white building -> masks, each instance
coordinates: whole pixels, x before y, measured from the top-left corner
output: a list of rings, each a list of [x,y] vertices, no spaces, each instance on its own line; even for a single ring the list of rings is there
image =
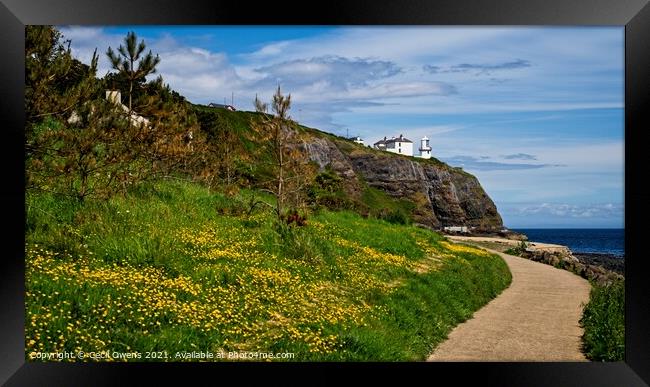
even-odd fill
[[[353,137],[349,139],[356,143],[359,144],[364,145],[364,140],[358,136],[355,137]]]
[[[418,157],[426,159],[430,159],[431,157],[431,150],[432,150],[429,144],[429,140],[426,136],[421,139],[421,144],[419,149],[420,153]]]
[[[385,137],[372,145],[375,149],[387,151],[394,153],[402,154],[426,159],[430,159],[432,156],[432,149],[429,142],[429,138],[425,136],[420,141],[420,145],[418,149],[419,154],[414,155],[413,150],[413,142],[400,134],[399,138],[393,137],[389,139]],[[353,141],[363,144],[362,140],[358,137]],[[356,139],[360,140],[361,142],[357,141]]]
[[[394,153],[401,154],[409,156],[413,156],[413,142],[400,134],[399,138],[393,137],[390,139],[385,138],[379,141],[374,144],[374,148],[376,149],[388,151]]]
[[[214,108],[218,108],[225,109],[231,111],[236,111],[236,108],[232,105],[221,104],[213,103],[209,103],[208,106]]]
[[[129,118],[132,125],[136,126],[140,125],[144,125],[145,127],[149,127],[149,120],[135,113],[135,111],[130,111],[129,113],[129,108],[121,102],[121,92],[118,90],[106,90],[106,99],[120,107],[125,113],[129,114]]]
[[[469,231],[467,226],[446,226],[442,229],[445,231],[450,232],[455,232],[466,233]]]
[[[138,126],[143,125],[148,128],[150,123],[148,119],[137,114],[134,110],[129,111],[129,108],[121,102],[121,92],[118,90],[105,90],[105,96],[106,100],[114,104],[122,110],[129,116],[129,122],[134,126]],[[81,118],[77,112],[73,111],[67,122],[71,124],[78,124],[81,122]],[[91,115],[93,111],[94,113],[94,108],[91,106]]]

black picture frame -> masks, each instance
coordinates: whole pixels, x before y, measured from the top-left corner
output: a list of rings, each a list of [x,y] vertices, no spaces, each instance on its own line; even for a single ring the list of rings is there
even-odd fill
[[[226,376],[238,378],[237,383],[249,384],[254,381],[275,384],[321,384],[343,376],[340,371],[357,371],[366,383],[372,379],[401,381],[416,373],[437,384],[447,379],[446,385],[472,380],[483,385],[516,386],[642,386],[650,383],[650,310],[647,262],[642,243],[645,224],[650,217],[650,195],[641,185],[646,170],[645,132],[650,126],[650,7],[647,0],[536,0],[523,2],[519,0],[371,1],[304,2],[301,6],[278,5],[278,1],[257,4],[241,1],[160,1],[0,0],[0,117],[2,136],[0,199],[4,209],[3,255],[0,274],[1,320],[0,382],[10,386],[53,385],[109,385],[120,379],[123,384],[139,379],[153,384],[154,380],[187,382],[189,377],[207,377],[210,384],[223,382]],[[242,363],[210,364],[83,364],[25,363],[24,355],[24,226],[24,182],[24,26],[29,24],[80,25],[171,24],[362,25],[612,25],[625,26],[625,123],[626,341],[625,361],[612,363],[391,363],[250,364]]]

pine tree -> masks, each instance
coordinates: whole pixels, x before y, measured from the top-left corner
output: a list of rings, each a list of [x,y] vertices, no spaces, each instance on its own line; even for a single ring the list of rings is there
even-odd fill
[[[73,159],[78,153],[74,156],[66,151],[76,152],[74,142],[66,135],[68,118],[84,110],[88,110],[87,104],[97,92],[98,83],[95,77],[98,58],[95,51],[89,66],[71,57],[70,41],[63,41],[63,35],[52,26],[31,26],[26,26],[25,55],[25,109],[26,113],[25,142],[26,189],[44,189],[57,192],[61,191],[59,184],[64,174],[70,171],[70,165],[66,166],[66,158]],[[83,164],[84,156],[76,160]]]
[[[146,47],[144,40],[137,44],[137,38],[134,32],[129,32],[124,40],[126,46],[120,45],[118,49],[119,56],[110,46],[106,53],[110,61],[113,68],[126,76],[129,81],[129,103],[128,107],[130,113],[132,110],[132,104],[133,86],[136,81],[156,72],[156,67],[159,63],[160,59],[158,55],[154,57],[151,50],[143,57],[141,57]],[[135,66],[137,61],[137,69]]]
[[[101,96],[102,88],[107,81],[96,79],[97,54],[93,57],[90,67],[71,57],[69,42],[65,47],[60,31],[48,26],[26,26],[26,107],[27,115],[26,158],[27,188],[67,195],[82,200],[90,196],[108,197],[144,180],[165,174],[187,171],[193,154],[184,139],[188,132],[198,129],[195,117],[182,97],[163,84],[162,77],[142,85],[139,98],[144,112],[150,119],[149,125],[131,125],[129,116]],[[138,68],[138,74],[150,73],[158,60],[144,58]],[[143,45],[135,48],[134,58],[141,55]],[[125,52],[132,48],[120,48]]]
[[[98,58],[95,50],[89,66],[71,57],[70,41],[63,42],[63,35],[52,26],[36,26],[30,25],[26,26],[25,55],[26,72],[25,77],[25,105],[27,124],[27,133],[29,138],[31,126],[47,117],[58,119],[66,119],[80,104],[84,103],[96,93],[97,82],[95,78]]]

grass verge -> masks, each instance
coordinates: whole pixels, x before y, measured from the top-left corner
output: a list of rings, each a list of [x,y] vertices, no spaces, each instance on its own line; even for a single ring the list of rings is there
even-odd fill
[[[188,360],[176,357],[176,352],[201,351],[216,353],[235,351],[294,352],[293,361],[386,361],[423,360],[452,329],[508,286],[512,277],[502,259],[480,249],[450,243],[436,233],[410,226],[363,218],[354,213],[323,211],[312,215],[304,227],[279,227],[266,206],[257,206],[249,214],[246,190],[233,198],[213,193],[198,185],[179,181],[160,181],[137,188],[124,197],[80,203],[44,194],[29,194],[26,198],[26,357],[35,352],[87,352],[129,353],[162,352],[163,358],[109,357],[101,360]]]
[[[625,349],[625,327],[624,322],[625,284],[624,280],[619,280],[607,285],[600,285],[593,283],[590,299],[583,312],[583,316],[580,322],[584,329],[583,342],[583,351],[590,360],[597,361],[623,361]]]

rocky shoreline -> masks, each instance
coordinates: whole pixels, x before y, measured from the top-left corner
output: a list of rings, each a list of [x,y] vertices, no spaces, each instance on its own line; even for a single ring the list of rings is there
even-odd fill
[[[513,235],[495,237],[491,236],[468,236],[448,235],[451,239],[461,242],[468,242],[535,261],[547,264],[570,271],[582,277],[602,285],[624,279],[624,258],[609,254],[597,253],[573,253],[567,246],[536,242],[513,237]]]
[[[540,262],[552,265],[558,268],[568,270],[582,277],[602,285],[608,284],[618,280],[624,279],[624,260],[603,254],[574,254],[568,248],[563,246],[565,249],[556,249],[550,250],[542,248],[527,248],[519,254],[521,257]]]
[[[607,270],[616,272],[617,273],[623,275],[625,274],[625,261],[624,257],[617,256],[612,254],[596,253],[573,253],[573,256],[577,258],[581,263],[600,266]]]

